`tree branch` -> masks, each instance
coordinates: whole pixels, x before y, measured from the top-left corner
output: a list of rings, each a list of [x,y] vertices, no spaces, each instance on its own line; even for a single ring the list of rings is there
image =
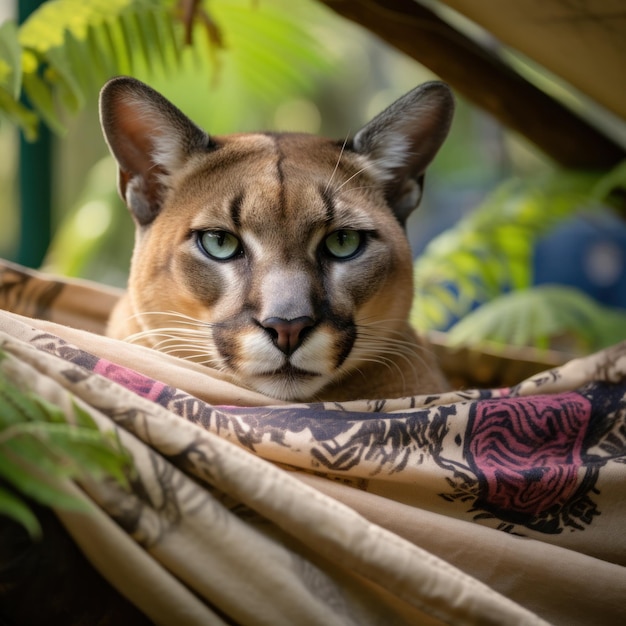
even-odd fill
[[[469,101],[488,112],[509,128],[523,135],[559,164],[568,168],[606,169],[615,165],[626,157],[624,150],[581,118],[517,74],[498,57],[456,30],[432,12],[412,0],[319,0],[342,16],[359,24],[430,69],[442,79],[450,84]]]

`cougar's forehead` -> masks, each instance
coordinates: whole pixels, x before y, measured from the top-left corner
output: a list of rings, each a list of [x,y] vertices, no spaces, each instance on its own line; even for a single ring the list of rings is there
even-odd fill
[[[331,140],[309,135],[295,135],[249,134],[218,138],[219,148],[195,161],[183,180],[179,181],[176,204],[185,208],[191,220],[190,228],[197,229],[221,227],[237,231],[242,228],[253,233],[265,234],[276,231],[279,224],[282,232],[296,231],[324,225],[335,228],[373,228],[372,219],[359,208],[359,203],[342,203],[342,195],[349,191],[371,189],[371,181],[364,183],[366,162],[361,156],[342,150],[341,146]]]

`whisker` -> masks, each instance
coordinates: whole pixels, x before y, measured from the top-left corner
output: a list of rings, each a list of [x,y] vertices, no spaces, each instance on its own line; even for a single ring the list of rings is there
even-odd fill
[[[429,366],[423,355],[432,354],[433,350],[406,338],[398,339],[398,335],[405,337],[401,330],[392,328],[384,328],[387,334],[383,336],[375,329],[381,325],[391,323],[395,320],[387,320],[375,320],[366,324],[360,323],[357,328],[358,336],[355,348],[355,357],[359,350],[367,350],[368,354],[374,353],[379,354],[383,353],[395,356],[408,364],[415,374],[417,372],[415,361],[420,363],[425,367]],[[388,335],[396,335],[395,337]]]
[[[406,388],[406,380],[404,373],[402,369],[397,363],[390,359],[381,355],[373,356],[366,357],[355,354],[359,361],[364,362],[374,363],[383,366],[387,368],[391,371],[393,367],[398,373],[402,381],[402,386]],[[413,365],[407,359],[407,361],[412,368],[415,374],[415,369]]]
[[[374,337],[367,337],[357,342],[357,345],[367,346],[370,349],[377,352],[395,353],[399,355],[413,356],[425,364],[426,363],[421,355],[430,352],[422,346],[401,340],[390,338],[389,339]]]
[[[349,188],[349,191],[354,191],[359,190],[376,188],[378,186],[374,184],[370,184],[372,185],[361,185]],[[348,182],[350,181],[345,181]]]
[[[351,176],[338,187],[335,192],[336,193],[340,192],[343,187],[357,176],[367,170],[376,166],[376,163],[367,163],[366,165],[359,169],[356,173]]]
[[[324,194],[327,192],[337,171],[347,143],[350,133],[348,132],[344,141],[338,158],[330,177],[324,190]]]
[[[202,354],[207,354],[208,350],[206,346],[200,346],[196,344],[192,344],[176,343],[171,345],[162,343],[158,349],[155,345],[155,348],[162,352],[168,353],[183,352],[196,352]]]
[[[374,330],[370,331],[370,327],[385,325],[393,323],[401,323],[412,330],[410,323],[403,319],[392,319],[392,318],[380,320],[364,321],[369,318],[362,318],[356,322],[358,331],[360,337],[370,337],[374,339],[379,339],[383,341],[405,342],[414,350],[426,353],[434,354],[434,350],[427,343],[424,345],[420,343],[416,344],[411,340],[402,340],[385,337],[380,337],[379,331]],[[383,329],[388,333],[395,335],[404,335],[403,331],[399,329],[387,328]]]
[[[404,346],[410,351],[419,351],[423,352],[428,351],[424,346],[417,344],[410,340],[404,339],[398,339],[394,337],[382,337],[375,335],[362,332],[358,335],[360,339],[372,341],[373,343],[379,347],[383,347],[390,344],[397,347]]]
[[[195,332],[184,332],[176,333],[177,329],[166,328],[168,329],[150,329],[138,332],[128,336],[124,340],[130,343],[135,343],[144,339],[156,339],[160,338],[176,340],[187,338],[207,339],[207,333]]]
[[[165,318],[172,318],[172,322],[176,319],[177,322],[192,325],[196,325],[202,327],[209,327],[215,324],[204,320],[197,319],[193,317],[174,310],[168,310],[166,311],[145,311],[131,315],[127,319],[140,319],[145,316],[161,316]]]
[[[198,319],[177,311],[169,310],[167,311],[146,311],[132,315],[129,319],[147,320],[151,317],[151,323],[165,322],[163,325],[138,331],[128,336],[125,340],[130,343],[143,343],[147,342],[150,347],[162,353],[221,371],[225,371],[225,366],[212,341],[210,330],[218,324]]]

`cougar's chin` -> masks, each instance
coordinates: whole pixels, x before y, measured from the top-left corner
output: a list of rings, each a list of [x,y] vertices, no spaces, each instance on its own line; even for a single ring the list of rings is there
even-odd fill
[[[265,333],[250,333],[241,337],[237,352],[237,359],[224,360],[232,370],[234,375],[240,379],[243,385],[277,399],[295,402],[315,399],[316,395],[333,380],[337,373],[336,340],[330,332],[314,332],[293,354],[287,356],[277,348]]]
[[[311,399],[329,382],[328,377],[318,373],[299,369],[288,364],[279,370],[262,375],[257,375],[248,380],[248,385],[255,390],[276,399],[288,401],[306,401]]]

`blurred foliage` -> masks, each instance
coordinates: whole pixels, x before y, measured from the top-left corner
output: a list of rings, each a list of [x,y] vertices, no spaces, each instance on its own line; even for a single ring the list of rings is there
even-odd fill
[[[601,348],[626,338],[626,312],[601,306],[576,289],[540,286],[533,288],[532,255],[538,240],[566,218],[590,209],[607,209],[612,189],[626,186],[626,167],[622,164],[607,174],[555,171],[528,179],[515,178],[505,181],[475,210],[453,227],[431,241],[415,265],[416,298],[411,316],[413,324],[421,331],[450,329],[451,342],[479,344],[486,341],[509,345],[528,345],[554,349],[568,335],[567,348],[584,352]]]
[[[134,240],[134,228],[129,213],[118,194],[116,188],[117,164],[107,156],[91,168],[76,204],[67,214],[60,225],[49,249],[46,259],[47,270],[63,276],[93,277],[104,283],[121,286],[125,285],[131,252]]]
[[[19,27],[9,20],[0,26],[0,111],[21,129],[29,139],[36,139],[39,119],[43,119],[50,128],[58,133],[64,132],[63,113],[76,113],[110,76],[122,74],[136,75],[162,73],[170,76],[192,60],[193,53],[213,60],[213,72],[221,72],[221,49],[230,48],[228,75],[236,74],[245,88],[238,96],[265,100],[289,93],[296,86],[301,89],[310,88],[318,72],[329,67],[329,55],[322,52],[310,32],[315,17],[307,3],[276,2],[255,3],[248,0],[215,0],[198,5],[196,12],[183,25],[179,3],[169,0],[51,0],[45,2]],[[22,90],[27,97],[28,105],[19,99]],[[304,8],[307,20],[301,19]],[[190,49],[183,55],[185,44]]]
[[[50,403],[32,392],[19,389],[9,375],[10,365],[4,369],[11,357],[0,351],[0,514],[10,517],[23,525],[32,537],[40,536],[41,528],[27,501],[29,499],[41,504],[62,508],[80,510],[84,507],[81,500],[70,494],[63,486],[67,479],[110,477],[126,485],[126,475],[130,465],[130,458],[113,432],[104,433],[99,431],[89,414],[72,402],[72,415],[68,418],[61,408]]]
[[[57,112],[57,101],[70,112],[75,112],[84,104],[86,91],[97,88],[103,78],[132,67],[133,59],[140,55],[148,62],[157,51],[175,47],[177,40],[173,33],[171,16],[167,7],[155,0],[100,0],[88,2],[77,0],[52,0],[41,5],[19,28],[10,22],[6,22],[0,31],[2,70],[0,74],[0,103],[3,112],[22,129],[27,138],[35,140],[40,117],[54,130],[61,133],[63,125]],[[18,99],[22,89],[30,102],[30,107]],[[130,45],[134,39],[139,45]]]
[[[130,74],[148,82],[171,99],[199,124],[216,133],[266,127],[279,102],[283,103],[282,119],[288,118],[290,105],[300,119],[321,77],[330,75],[341,50],[326,45],[329,32],[328,10],[310,1],[293,3],[288,0],[216,0],[200,3],[187,34],[178,2],[171,0],[48,0],[19,28],[7,21],[0,31],[0,111],[33,139],[40,120],[69,141],[67,147],[58,141],[60,156],[54,164],[59,202],[55,221],[55,236],[46,263],[48,269],[68,275],[82,275],[118,285],[124,284],[133,238],[131,222],[115,194],[115,169],[100,165],[91,172],[85,167],[106,153],[105,143],[97,130],[97,114],[92,104],[104,80],[115,74]],[[3,249],[11,251],[17,223],[11,208],[10,188],[4,187],[0,217],[6,228],[0,239]],[[77,112],[88,104],[89,123],[76,128]],[[320,116],[315,106],[310,104],[309,127]],[[30,107],[17,99],[22,90],[28,98]],[[76,182],[87,182],[79,193]],[[15,178],[7,173],[7,183]],[[73,208],[66,204],[69,195]]]
[[[213,134],[259,129],[302,130],[344,136],[430,74],[411,60],[382,48],[353,25],[337,18],[313,0],[205,0],[199,3],[188,33],[181,11],[184,3],[173,0],[47,0],[20,28],[7,21],[0,28],[0,112],[34,138],[40,119],[60,134],[68,127],[71,141],[56,164],[61,191],[83,181],[78,201],[76,191],[60,199],[57,233],[47,259],[46,269],[66,275],[88,277],[119,286],[125,283],[133,237],[132,221],[115,193],[115,164],[108,158],[93,165],[106,151],[97,127],[93,101],[99,87],[110,75],[126,73],[147,81]],[[581,208],[603,202],[614,187],[624,184],[626,165],[604,176],[574,172],[560,172],[507,180],[474,211],[459,219],[485,187],[510,174],[514,160],[547,169],[523,143],[506,136],[491,122],[460,101],[453,131],[429,172],[425,203],[409,222],[413,242],[436,224],[459,222],[432,241],[416,265],[416,302],[411,319],[420,330],[446,329],[466,317],[456,335],[488,340],[490,325],[479,318],[474,332],[463,335],[480,309],[504,293],[519,290],[519,325],[496,333],[500,341],[517,341],[520,337],[543,345],[549,316],[541,315],[524,328],[521,314],[524,292],[532,304],[532,253],[537,240]],[[76,127],[77,113],[86,104],[91,120],[85,127]],[[480,314],[499,316],[502,310],[495,305]],[[28,96],[29,106],[17,99],[22,91]],[[430,208],[432,186],[439,190]],[[1,217],[8,233],[12,219]],[[548,299],[556,306],[561,296],[555,294]],[[588,310],[587,321],[595,319]]]
[[[449,345],[489,343],[505,346],[531,346],[543,349],[557,349],[567,353],[584,354],[611,346],[626,338],[626,311],[601,305],[578,289],[556,285],[541,285],[504,294],[484,304],[454,325],[448,334]]]
[[[203,19],[196,19],[189,35],[192,44],[184,48],[185,32],[174,2],[146,2],[86,3],[76,21],[70,18],[73,0],[58,0],[45,3],[22,28],[44,16],[46,5],[56,10],[53,28],[46,39],[49,48],[56,46],[52,59],[66,58],[65,68],[75,68],[73,84],[79,95],[64,106],[64,83],[49,83],[54,109],[40,114],[61,133],[61,118],[67,118],[73,149],[63,150],[55,166],[61,177],[61,192],[83,179],[78,199],[69,208],[62,199],[56,233],[45,264],[48,270],[71,276],[85,276],[120,286],[125,282],[133,239],[133,225],[115,190],[116,169],[110,158],[85,171],[85,164],[107,152],[97,126],[97,115],[90,104],[90,119],[84,128],[76,128],[73,112],[76,104],[90,101],[109,74],[125,72],[147,81],[213,134],[267,128],[280,103],[280,123],[314,132],[319,130],[320,111],[309,100],[324,76],[329,76],[341,53],[341,47],[326,45],[333,32],[326,9],[310,1],[268,0],[258,4],[249,0],[213,0],[200,5],[206,9]],[[165,15],[174,16],[168,36],[157,39],[154,25]],[[114,56],[98,42],[115,43],[119,48]],[[77,55],[72,37],[80,39],[85,49]],[[65,29],[64,18],[71,22],[72,30]],[[43,75],[56,77],[56,73],[46,70]],[[86,77],[86,66],[94,68]],[[97,60],[106,57],[107,64]]]

